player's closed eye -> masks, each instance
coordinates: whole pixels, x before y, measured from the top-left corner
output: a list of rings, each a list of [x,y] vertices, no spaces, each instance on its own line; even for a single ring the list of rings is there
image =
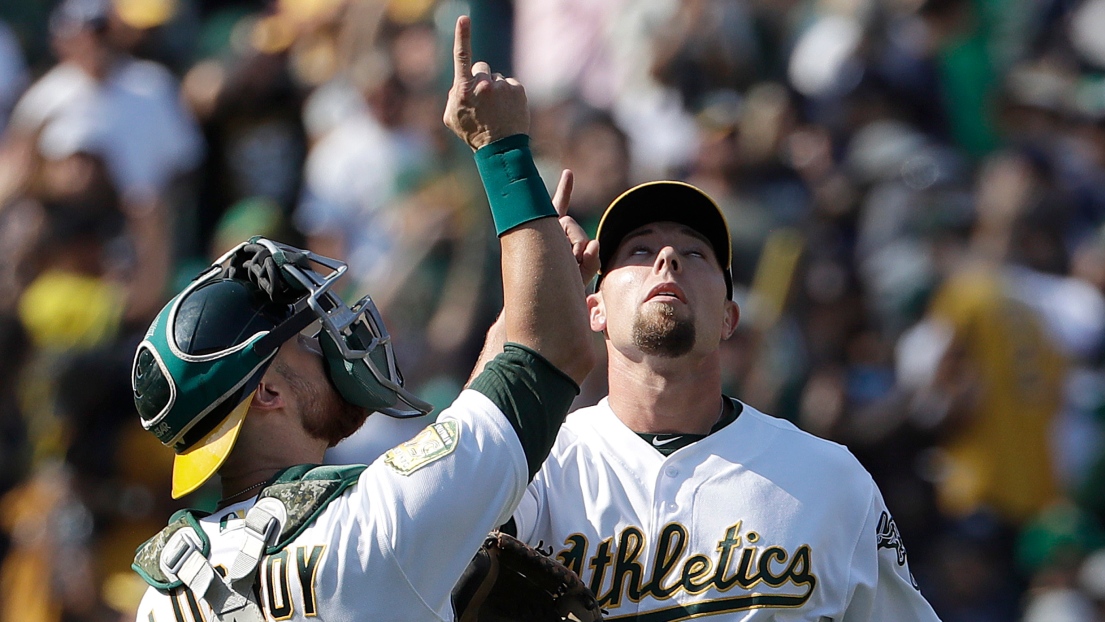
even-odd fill
[[[650,246],[641,244],[630,248],[628,252],[628,256],[633,257],[637,257],[646,256],[650,257],[655,255],[656,251]],[[706,252],[700,248],[685,248],[679,250],[679,254],[683,256],[699,259],[705,259],[707,256]]]

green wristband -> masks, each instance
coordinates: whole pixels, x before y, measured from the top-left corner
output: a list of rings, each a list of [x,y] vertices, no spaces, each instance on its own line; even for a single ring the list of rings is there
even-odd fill
[[[545,186],[535,166],[529,147],[529,137],[524,134],[517,134],[496,141],[479,149],[475,154],[475,160],[488,197],[494,222],[499,236],[520,225],[533,220],[557,215]]]

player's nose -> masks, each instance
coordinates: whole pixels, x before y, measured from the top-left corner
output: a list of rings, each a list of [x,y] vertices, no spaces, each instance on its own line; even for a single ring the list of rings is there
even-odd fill
[[[654,266],[655,273],[661,273],[666,270],[672,272],[678,273],[681,269],[681,262],[675,249],[671,246],[664,246],[657,254]]]

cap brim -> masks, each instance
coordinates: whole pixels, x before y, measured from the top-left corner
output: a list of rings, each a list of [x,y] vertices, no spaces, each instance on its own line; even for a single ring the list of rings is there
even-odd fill
[[[174,464],[172,482],[172,498],[177,499],[196,490],[215,474],[225,461],[234,446],[242,424],[252,402],[254,391],[250,393],[237,407],[232,410],[225,420],[188,450],[176,455]]]

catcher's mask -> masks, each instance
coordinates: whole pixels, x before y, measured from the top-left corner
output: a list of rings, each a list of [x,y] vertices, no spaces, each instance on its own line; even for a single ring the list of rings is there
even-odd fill
[[[215,473],[230,453],[258,385],[281,344],[301,333],[319,340],[328,376],[342,398],[354,405],[401,419],[430,413],[432,406],[405,390],[390,337],[372,300],[366,296],[350,307],[331,289],[348,268],[344,263],[262,238],[252,238],[221,257],[167,304],[153,321],[136,353],[132,373],[134,399],[143,426],[176,452],[172,494],[176,499],[196,489]]]

